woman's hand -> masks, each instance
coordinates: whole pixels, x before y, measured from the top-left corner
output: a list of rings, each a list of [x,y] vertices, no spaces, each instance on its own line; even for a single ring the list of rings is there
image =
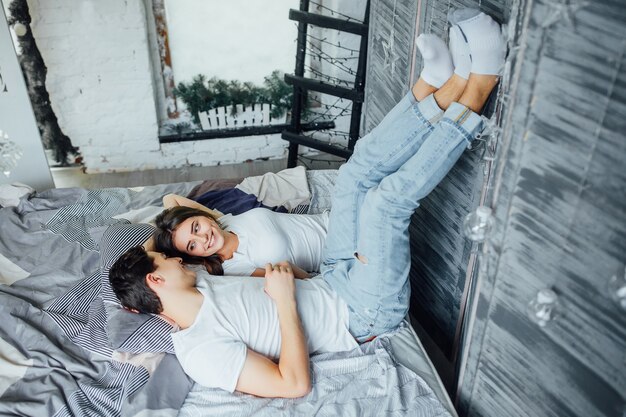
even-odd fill
[[[306,279],[311,278],[312,275],[302,269],[296,265],[291,264],[287,261],[282,261],[276,264],[277,265],[285,265],[291,268],[293,272],[296,279]]]
[[[173,194],[168,194],[163,197],[162,201],[165,208],[169,208],[179,206],[194,208],[208,213],[216,219],[223,216],[223,213],[217,210],[210,209],[195,201],[179,195],[171,193]]]
[[[294,275],[294,278],[299,279],[306,279],[310,278],[314,275],[308,273],[302,269],[295,265],[290,264],[288,261],[282,261],[275,264],[276,265],[283,265],[291,268]],[[266,271],[264,268],[257,268],[252,272],[251,277],[265,277]]]

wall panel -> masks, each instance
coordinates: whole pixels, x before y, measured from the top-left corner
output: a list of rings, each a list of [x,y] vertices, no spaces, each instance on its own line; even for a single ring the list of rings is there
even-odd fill
[[[497,229],[485,249],[479,276],[481,291],[472,298],[477,312],[466,341],[467,354],[460,387],[460,415],[485,416],[622,416],[626,408],[626,315],[613,300],[607,284],[612,276],[624,278],[626,259],[626,171],[624,165],[626,150],[624,111],[626,100],[626,9],[623,2],[594,3],[549,1],[535,2],[519,2],[511,12],[519,16],[514,49],[518,66],[511,81],[510,106],[503,129],[491,204],[496,209]],[[559,301],[554,319],[542,328],[527,315],[527,304],[544,288],[555,290]]]
[[[507,22],[510,51],[507,70],[502,81],[494,165],[482,161],[480,148],[466,152],[452,172],[423,204],[414,217],[410,228],[413,259],[411,316],[436,343],[429,353],[444,353],[458,367],[459,407],[460,415],[493,416],[622,416],[626,409],[626,314],[612,299],[607,282],[614,276],[623,279],[626,272],[626,120],[626,4],[617,0],[602,2],[539,0],[461,2],[425,0],[416,3],[386,0],[372,1],[372,26],[364,129],[370,130],[408,89],[421,68],[420,56],[412,52],[413,32],[434,33],[446,39],[446,17],[451,9],[464,5],[476,5],[499,20]],[[460,234],[462,218],[481,201],[495,209],[496,227],[485,247],[472,247]],[[528,318],[527,305],[544,287],[555,291],[559,300],[555,319],[543,328]],[[463,304],[463,292],[469,289],[468,315],[463,328],[463,350],[458,363],[452,354]],[[398,57],[394,68],[381,42],[393,39]],[[415,20],[390,19],[401,2]],[[474,272],[472,259],[478,253],[480,262]]]

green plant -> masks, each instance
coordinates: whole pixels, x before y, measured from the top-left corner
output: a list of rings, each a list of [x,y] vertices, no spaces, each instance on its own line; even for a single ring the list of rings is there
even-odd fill
[[[232,113],[236,112],[235,104],[241,104],[246,106],[258,103],[268,103],[272,105],[271,117],[278,117],[284,112],[290,109],[293,95],[293,89],[283,81],[283,75],[280,71],[276,70],[264,79],[263,87],[257,86],[250,82],[243,82],[236,80],[228,81],[214,77],[208,80],[204,75],[196,75],[190,83],[181,82],[174,90],[174,94],[184,102],[192,116],[196,124],[200,124],[198,112],[206,111],[213,108],[232,105]]]
[[[264,87],[265,101],[272,105],[271,117],[278,117],[283,113],[291,109],[293,97],[293,88],[286,83],[283,78],[283,74],[279,70],[274,70],[269,76],[264,77]]]

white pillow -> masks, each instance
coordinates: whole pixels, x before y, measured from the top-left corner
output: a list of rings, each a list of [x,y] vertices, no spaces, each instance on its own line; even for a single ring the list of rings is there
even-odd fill
[[[25,195],[30,194],[35,191],[32,187],[21,183],[16,182],[11,184],[0,184],[0,206],[5,207],[11,207],[19,205],[19,200]]]

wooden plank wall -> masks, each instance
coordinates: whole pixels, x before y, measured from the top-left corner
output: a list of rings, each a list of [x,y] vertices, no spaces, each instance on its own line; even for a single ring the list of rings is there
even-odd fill
[[[612,301],[607,283],[613,275],[624,279],[626,259],[626,25],[626,6],[623,1],[584,2],[528,1],[519,2],[514,13],[519,15],[515,53],[519,64],[512,81],[511,105],[500,146],[499,164],[492,204],[496,210],[497,229],[486,249],[480,276],[481,290],[474,298],[476,310],[475,321],[468,329],[468,354],[460,391],[461,415],[484,416],[623,416],[626,410],[626,312]],[[552,288],[558,295],[560,304],[555,319],[542,329],[525,314],[529,302],[542,288]]]
[[[368,49],[368,57],[365,88],[365,101],[363,111],[363,133],[369,132],[382,120],[384,116],[409,90],[411,61],[413,57],[414,34],[417,15],[417,2],[409,0],[372,0],[370,4],[370,15]]]

